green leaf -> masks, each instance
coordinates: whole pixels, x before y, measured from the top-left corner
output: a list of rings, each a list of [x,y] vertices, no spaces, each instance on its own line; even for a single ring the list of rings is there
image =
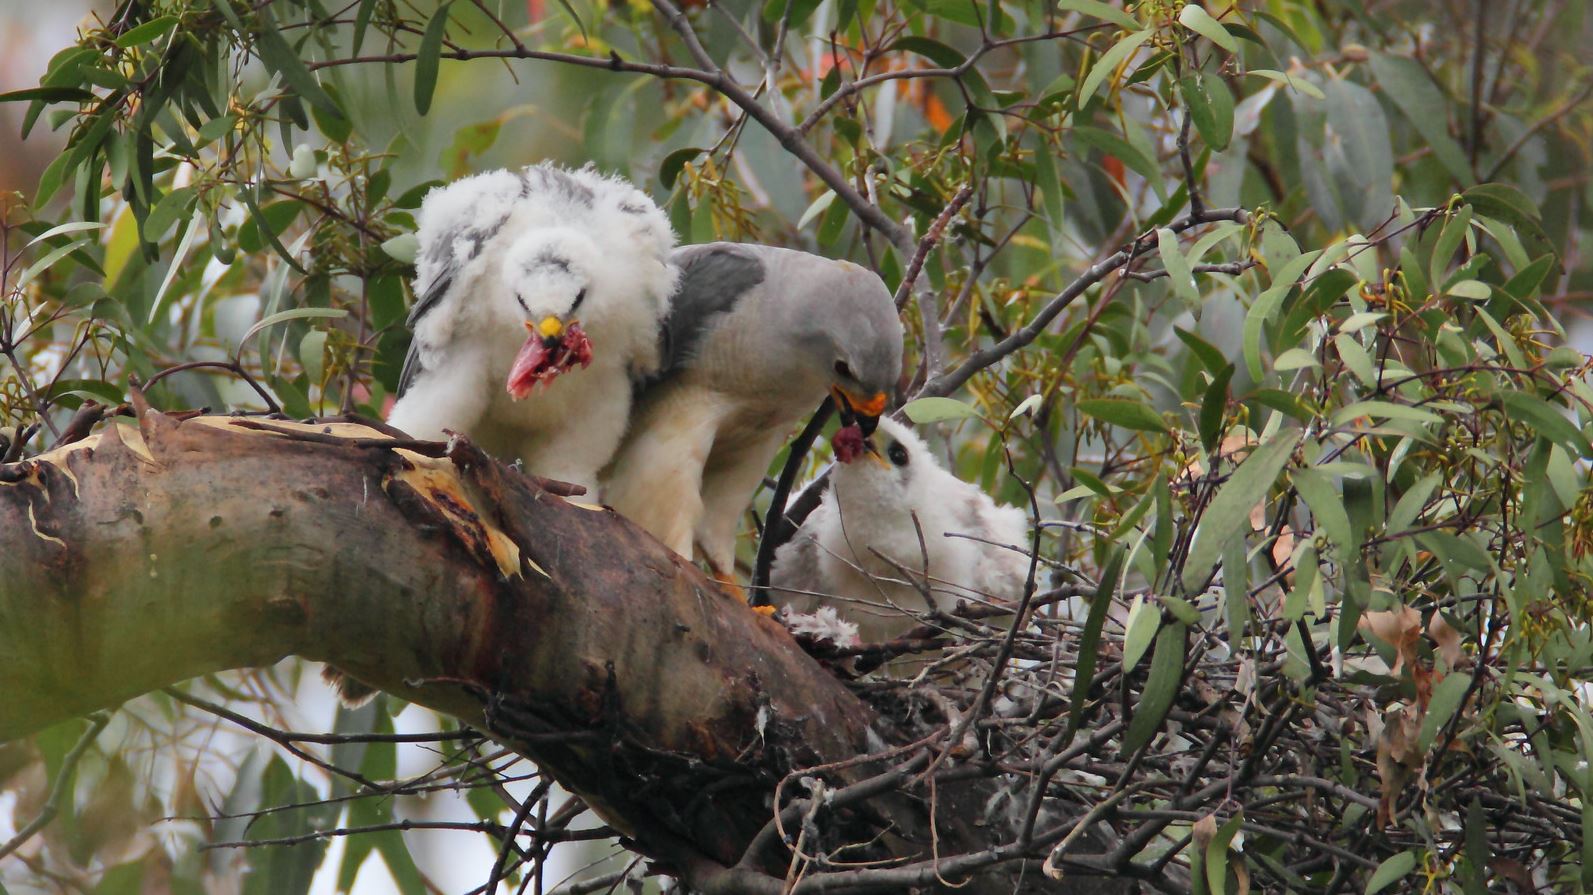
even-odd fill
[[[902,408],[903,413],[914,423],[923,424],[952,420],[975,418],[979,416],[978,410],[969,404],[955,399],[943,397],[923,397],[910,402]]]
[[[1114,546],[1099,583],[1081,634],[1067,729],[1062,740],[1062,746],[1066,746],[1081,725],[1089,695],[1089,683],[1094,676],[1103,626],[1117,589],[1125,558],[1123,550]]]
[[[816,236],[821,247],[829,248],[833,246],[843,233],[845,225],[850,217],[848,206],[843,203],[832,202],[821,217],[819,226]]]
[[[837,195],[831,190],[826,191],[814,199],[804,211],[797,223],[797,230],[803,230],[810,223],[830,207]]]
[[[1008,419],[1013,420],[1020,416],[1030,414],[1042,404],[1043,396],[1039,394],[1034,394],[1027,397],[1016,406],[1009,414]]]
[[[1248,530],[1251,510],[1265,498],[1292,454],[1297,440],[1294,432],[1286,430],[1278,433],[1251,453],[1219,490],[1198,521],[1193,542],[1183,569],[1182,583],[1186,592],[1193,591],[1204,583],[1220,557],[1228,541]]]
[[[1179,81],[1180,91],[1195,127],[1203,140],[1215,150],[1221,151],[1227,148],[1232,136],[1234,105],[1232,94],[1219,76],[1198,74],[1186,76]]]
[[[1239,48],[1237,42],[1216,19],[1197,3],[1190,3],[1181,9],[1177,20],[1184,26],[1217,44],[1231,54],[1239,54]]]
[[[1053,247],[1061,246],[1065,239],[1067,230],[1064,218],[1064,193],[1055,156],[1049,143],[1042,139],[1034,153],[1035,171],[1048,233]]]
[[[1303,77],[1295,77],[1280,71],[1265,69],[1249,69],[1246,74],[1253,76],[1259,76],[1283,85],[1318,100],[1324,100],[1327,96],[1322,90],[1309,80]]]
[[[1165,433],[1169,430],[1161,415],[1146,403],[1134,400],[1110,398],[1080,400],[1076,406],[1080,411],[1110,424],[1133,430]]]
[[[265,67],[281,76],[282,80],[301,97],[329,113],[341,117],[342,113],[336,103],[322,88],[317,79],[282,35],[269,6],[261,6],[260,14],[264,20],[262,27],[255,29],[256,40],[255,49]],[[217,0],[219,5],[226,6],[232,0]]]
[[[408,264],[413,264],[418,254],[418,236],[413,233],[402,233],[387,240],[380,244],[382,251],[395,260]]]
[[[417,112],[424,117],[429,111],[437,81],[442,45],[446,30],[452,0],[447,0],[437,10],[424,32],[417,54],[414,87],[414,98]]]
[[[931,38],[914,35],[910,35],[899,39],[888,48],[888,52],[911,52],[926,58],[942,68],[955,68],[966,62],[966,57],[962,52]]]
[[[178,24],[178,17],[171,15],[163,15],[133,27],[116,38],[115,43],[118,47],[126,49],[156,40],[170,31]]]
[[[285,310],[270,315],[260,320],[248,329],[239,341],[240,345],[247,344],[252,337],[270,327],[293,320],[316,318],[338,319],[346,317],[348,313],[346,309],[309,307]]]
[[[686,163],[708,150],[696,147],[686,147],[674,151],[667,155],[660,164],[659,171],[660,182],[667,189],[673,189],[676,182]]]
[[[1163,227],[1157,231],[1158,250],[1169,279],[1173,292],[1193,307],[1199,307],[1199,294],[1194,281],[1192,268],[1180,249],[1177,236],[1171,229]]]
[[[66,102],[90,102],[98,99],[93,93],[80,87],[34,87],[0,93],[0,103],[11,102],[27,102],[38,101],[48,104]]]
[[[1448,286],[1445,291],[1450,297],[1469,300],[1485,300],[1492,296],[1492,289],[1484,282],[1473,279],[1463,279]]]
[[[1328,175],[1334,183],[1347,219],[1369,228],[1386,219],[1393,204],[1394,157],[1388,123],[1383,109],[1371,91],[1351,81],[1335,79],[1329,82],[1326,89],[1325,139],[1335,142],[1339,152],[1330,153],[1325,160]]]
[[[1444,677],[1433,689],[1431,698],[1421,724],[1417,748],[1424,754],[1431,748],[1438,734],[1460,708],[1471,683],[1469,675],[1451,672]]]
[[[1333,342],[1339,356],[1345,366],[1365,385],[1375,387],[1380,378],[1377,369],[1368,353],[1351,334],[1341,333],[1333,338]]]
[[[1280,372],[1290,372],[1307,368],[1320,367],[1320,363],[1312,353],[1302,348],[1291,348],[1278,355],[1274,360],[1273,368]]]
[[[1200,362],[1209,372],[1216,374],[1229,364],[1227,358],[1218,348],[1195,333],[1174,325],[1174,334],[1193,352]]]
[[[1514,186],[1501,183],[1486,183],[1471,187],[1462,194],[1463,199],[1479,213],[1511,225],[1546,246],[1552,247],[1552,243],[1543,227],[1540,213],[1535,203]]]
[[[1554,256],[1546,254],[1534,260],[1531,264],[1520,270],[1501,288],[1520,302],[1531,298],[1541,285],[1554,264]]]
[[[1453,178],[1464,186],[1476,180],[1463,149],[1450,135],[1446,111],[1454,105],[1446,99],[1421,64],[1406,56],[1373,52],[1370,58],[1370,67],[1380,86],[1411,123],[1422,138],[1421,143],[1431,148],[1435,156]]]
[[[1381,863],[1366,884],[1365,895],[1371,895],[1408,876],[1414,871],[1417,865],[1418,855],[1416,851],[1405,851],[1388,858]]]
[[[1158,605],[1147,601],[1142,595],[1135,597],[1131,604],[1125,623],[1124,643],[1122,663],[1125,674],[1137,666],[1140,660],[1151,645],[1160,625],[1161,611]]]
[[[204,219],[203,209],[197,209],[193,214],[178,243],[176,250],[151,303],[150,323],[154,323],[165,302],[165,298],[175,278],[183,269],[188,254],[203,225]]]
[[[1141,25],[1137,20],[1122,10],[1107,3],[1096,0],[1058,0],[1056,5],[1059,10],[1075,11],[1111,22],[1131,31],[1141,29]]]
[[[1442,474],[1435,472],[1420,480],[1402,495],[1389,517],[1384,531],[1391,536],[1400,534],[1408,530],[1420,515],[1432,493],[1443,479]]]
[[[1340,557],[1346,557],[1352,555],[1356,545],[1352,543],[1351,524],[1341,496],[1328,475],[1313,469],[1299,469],[1291,471],[1291,479],[1300,495],[1309,507],[1317,525],[1331,541],[1340,548]]]
[[[1447,278],[1443,275],[1448,269],[1456,251],[1460,246],[1470,225],[1473,211],[1470,205],[1460,207],[1459,211],[1446,222],[1436,243],[1429,267],[1430,282],[1435,285],[1441,285]]]
[[[261,251],[269,240],[277,240],[297,218],[304,206],[298,200],[286,199],[262,207],[239,227],[237,234],[238,245],[243,251],[253,254]],[[284,246],[279,251],[286,257],[287,250]],[[246,191],[243,195],[247,205],[248,197]]]
[[[1145,29],[1125,36],[1099,58],[1086,77],[1080,90],[1077,101],[1080,107],[1084,106],[1106,78],[1110,75],[1125,61],[1148,39],[1153,35],[1155,29]]]
[[[27,287],[35,278],[48,270],[61,260],[79,249],[91,244],[94,240],[88,236],[59,246],[36,260],[20,273],[14,288],[19,292]]]
[[[1124,736],[1121,751],[1124,755],[1132,754],[1149,742],[1160,728],[1182,682],[1186,644],[1186,625],[1175,621],[1165,625],[1157,636],[1147,681]]]
[[[59,235],[105,228],[106,224],[99,222],[77,221],[60,224],[50,228],[32,239],[26,244],[25,248],[30,248],[35,245]]]
[[[1593,457],[1593,445],[1585,434],[1556,407],[1543,399],[1534,395],[1516,391],[1506,391],[1498,396],[1508,416],[1514,421],[1525,422],[1536,428],[1539,434],[1559,444],[1569,452],[1586,458]]]
[[[1235,366],[1231,363],[1226,365],[1214,377],[1203,399],[1198,422],[1199,432],[1204,449],[1209,453],[1214,452],[1221,440],[1228,401],[1230,395],[1229,388],[1232,377],[1235,372]]]
[[[324,370],[324,354],[328,335],[327,331],[320,329],[310,329],[300,341],[298,354],[305,373],[307,382],[312,385],[320,385]]]
[[[1341,408],[1332,415],[1333,426],[1341,426],[1361,416],[1368,416],[1378,418],[1404,420],[1426,424],[1441,424],[1444,420],[1438,414],[1416,407],[1378,400],[1357,402]]]
[[[1102,129],[1085,126],[1077,126],[1070,133],[1080,142],[1100,150],[1103,154],[1115,157],[1126,166],[1143,177],[1161,193],[1163,189],[1163,179],[1160,167],[1152,157],[1123,138]]]
[[[1221,826],[1206,848],[1206,878],[1209,889],[1214,895],[1225,895],[1227,888],[1228,851],[1231,843],[1243,825],[1244,819],[1242,809]]]

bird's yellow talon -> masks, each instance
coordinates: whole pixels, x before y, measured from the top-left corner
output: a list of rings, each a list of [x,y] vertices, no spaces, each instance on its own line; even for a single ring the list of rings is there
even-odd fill
[[[776,607],[772,605],[762,605],[760,606],[754,606],[750,607],[754,613],[767,617],[772,617],[777,611]]]

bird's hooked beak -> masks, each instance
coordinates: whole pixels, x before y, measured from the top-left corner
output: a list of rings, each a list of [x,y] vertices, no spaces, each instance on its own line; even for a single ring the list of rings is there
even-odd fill
[[[838,460],[846,463],[865,455],[888,470],[889,464],[879,452],[871,437],[877,428],[880,414],[884,411],[887,399],[883,391],[868,398],[860,398],[839,386],[831,386],[831,393],[843,426],[831,440]]]
[[[861,397],[838,385],[833,385],[830,390],[843,426],[856,423],[864,436],[871,436],[877,428],[879,418],[886,406],[888,396],[882,391],[868,397]]]
[[[542,337],[546,347],[552,347],[551,343],[559,339],[565,328],[565,323],[556,316],[548,315],[538,322],[527,320],[524,324],[528,332]]]

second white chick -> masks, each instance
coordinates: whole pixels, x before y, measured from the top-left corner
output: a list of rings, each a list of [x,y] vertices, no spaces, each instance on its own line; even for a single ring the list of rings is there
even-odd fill
[[[922,439],[894,419],[881,418],[872,443],[879,446],[833,466],[829,491],[792,540],[778,550],[771,574],[771,588],[777,601],[786,600],[796,612],[811,612],[819,603],[835,602],[847,619],[857,624],[864,641],[881,641],[902,635],[916,623],[909,613],[928,609],[920,588],[925,582],[937,601],[949,607],[956,599],[974,594],[1005,601],[1020,600],[1029,570],[1029,527],[1027,515],[1017,508],[997,504],[989,495],[941,467]]]

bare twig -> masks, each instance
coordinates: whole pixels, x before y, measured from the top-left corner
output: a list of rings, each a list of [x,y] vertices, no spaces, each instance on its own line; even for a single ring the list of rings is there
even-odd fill
[[[98,737],[110,720],[110,712],[97,712],[88,716],[89,726],[62,760],[43,807],[35,818],[20,829],[15,835],[0,846],[0,859],[7,857],[46,827],[58,815],[62,805],[70,792],[76,769],[89,747]]]

